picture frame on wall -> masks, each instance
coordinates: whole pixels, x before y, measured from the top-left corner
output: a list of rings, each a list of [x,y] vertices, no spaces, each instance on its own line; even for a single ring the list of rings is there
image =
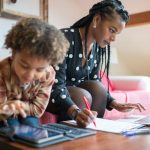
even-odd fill
[[[43,20],[48,21],[48,0],[0,0],[0,17],[8,18],[9,19],[13,19],[17,20],[21,18],[32,17],[43,19]]]

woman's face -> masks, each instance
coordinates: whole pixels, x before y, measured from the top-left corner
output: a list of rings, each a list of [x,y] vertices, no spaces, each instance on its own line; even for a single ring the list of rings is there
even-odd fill
[[[49,62],[45,59],[40,57],[34,56],[32,56],[24,50],[20,51],[22,52],[18,52],[14,54],[13,55],[13,67],[16,74],[21,84],[24,84],[32,82],[41,78],[45,72],[48,66],[49,66]]]
[[[101,15],[96,15],[94,19],[95,19],[96,27],[97,28],[93,28],[93,36],[94,40],[98,43],[101,48],[107,47],[105,46],[116,40],[116,38],[117,34],[121,33],[121,31],[125,28],[125,24],[127,24],[123,21],[122,21],[121,17],[118,15],[115,16],[117,17],[112,20],[104,19],[102,20],[100,16]]]

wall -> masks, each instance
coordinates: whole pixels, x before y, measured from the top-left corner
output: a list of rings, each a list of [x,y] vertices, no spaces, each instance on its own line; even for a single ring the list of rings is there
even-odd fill
[[[87,12],[85,10],[80,8],[79,6],[78,8],[78,2],[77,4],[76,0],[49,0],[49,23],[54,25],[58,28],[69,27],[71,25],[82,16],[85,16],[83,15]]]
[[[12,20],[4,19],[5,18],[0,18],[0,60],[8,56],[9,54],[10,56],[10,51],[5,49],[4,46],[4,42],[5,36],[8,32],[8,30],[12,27],[13,23],[14,25],[16,21]]]
[[[110,73],[113,75],[150,75],[150,60],[149,62],[150,54],[150,41],[149,43],[150,35],[150,24],[146,24],[148,25],[142,25],[134,27],[126,28],[118,37],[116,42],[111,45],[117,48],[118,56],[118,64],[111,64],[111,68]],[[49,0],[49,22],[59,28],[67,27],[71,25],[77,20],[88,13],[89,8],[95,3],[100,0]],[[122,1],[125,5],[131,14],[139,11],[148,10],[150,10],[150,1],[144,0],[122,0]],[[15,21],[0,18],[0,49],[2,47],[5,35],[10,28],[15,22]],[[9,54],[8,51],[0,50],[0,58],[5,57]],[[140,6],[139,10],[137,7]],[[136,2],[136,6],[135,8],[135,4]]]
[[[143,25],[132,27],[127,28],[119,35],[113,46],[117,48],[118,56],[118,64],[112,64],[111,67],[111,73],[115,75],[117,74],[124,75],[146,75],[150,76],[150,52],[150,24],[146,24],[148,25]]]
[[[25,2],[24,0],[20,0],[15,4],[10,3],[9,0],[5,0],[4,6],[5,10],[6,8],[9,9],[10,9],[11,6],[11,10],[15,10],[17,12],[23,13],[24,11],[24,13],[33,15],[37,16],[37,13],[38,15],[40,11],[39,6],[40,3],[37,3],[37,0],[33,0],[29,2]],[[5,37],[8,32],[11,28],[16,22],[15,20],[8,19],[0,17],[0,60],[10,55],[10,51],[5,49],[4,47],[4,43]],[[34,10],[33,8],[34,5]]]
[[[113,75],[150,75],[150,63],[149,59],[150,55],[150,41],[149,43],[150,35],[150,24],[146,25],[143,25],[127,28],[119,35],[118,36],[117,41],[112,44],[112,46],[117,48],[118,56],[118,64],[111,64],[110,74]],[[55,25],[59,28],[67,27],[71,25],[77,20],[83,16],[87,15],[88,13],[89,8],[95,3],[99,1],[100,0],[85,0],[87,1],[79,0],[49,0],[49,23],[51,23]],[[131,15],[132,14],[148,10],[150,10],[150,1],[144,0],[122,0],[122,2],[125,6]]]

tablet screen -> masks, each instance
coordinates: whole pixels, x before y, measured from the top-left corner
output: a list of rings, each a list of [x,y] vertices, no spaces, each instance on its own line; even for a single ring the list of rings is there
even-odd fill
[[[19,125],[21,126],[16,126],[15,129],[15,136],[18,138],[26,140],[31,142],[38,143],[46,142],[52,140],[56,139],[57,138],[63,137],[63,134],[57,133],[52,131],[48,131],[47,129],[38,128],[26,125]]]

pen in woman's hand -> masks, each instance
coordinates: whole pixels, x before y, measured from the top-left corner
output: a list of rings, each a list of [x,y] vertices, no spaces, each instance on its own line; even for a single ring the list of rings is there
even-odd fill
[[[84,96],[83,95],[83,100],[85,104],[87,109],[90,110],[90,106],[86,97]],[[96,128],[96,122],[94,120],[93,123],[95,126]]]

